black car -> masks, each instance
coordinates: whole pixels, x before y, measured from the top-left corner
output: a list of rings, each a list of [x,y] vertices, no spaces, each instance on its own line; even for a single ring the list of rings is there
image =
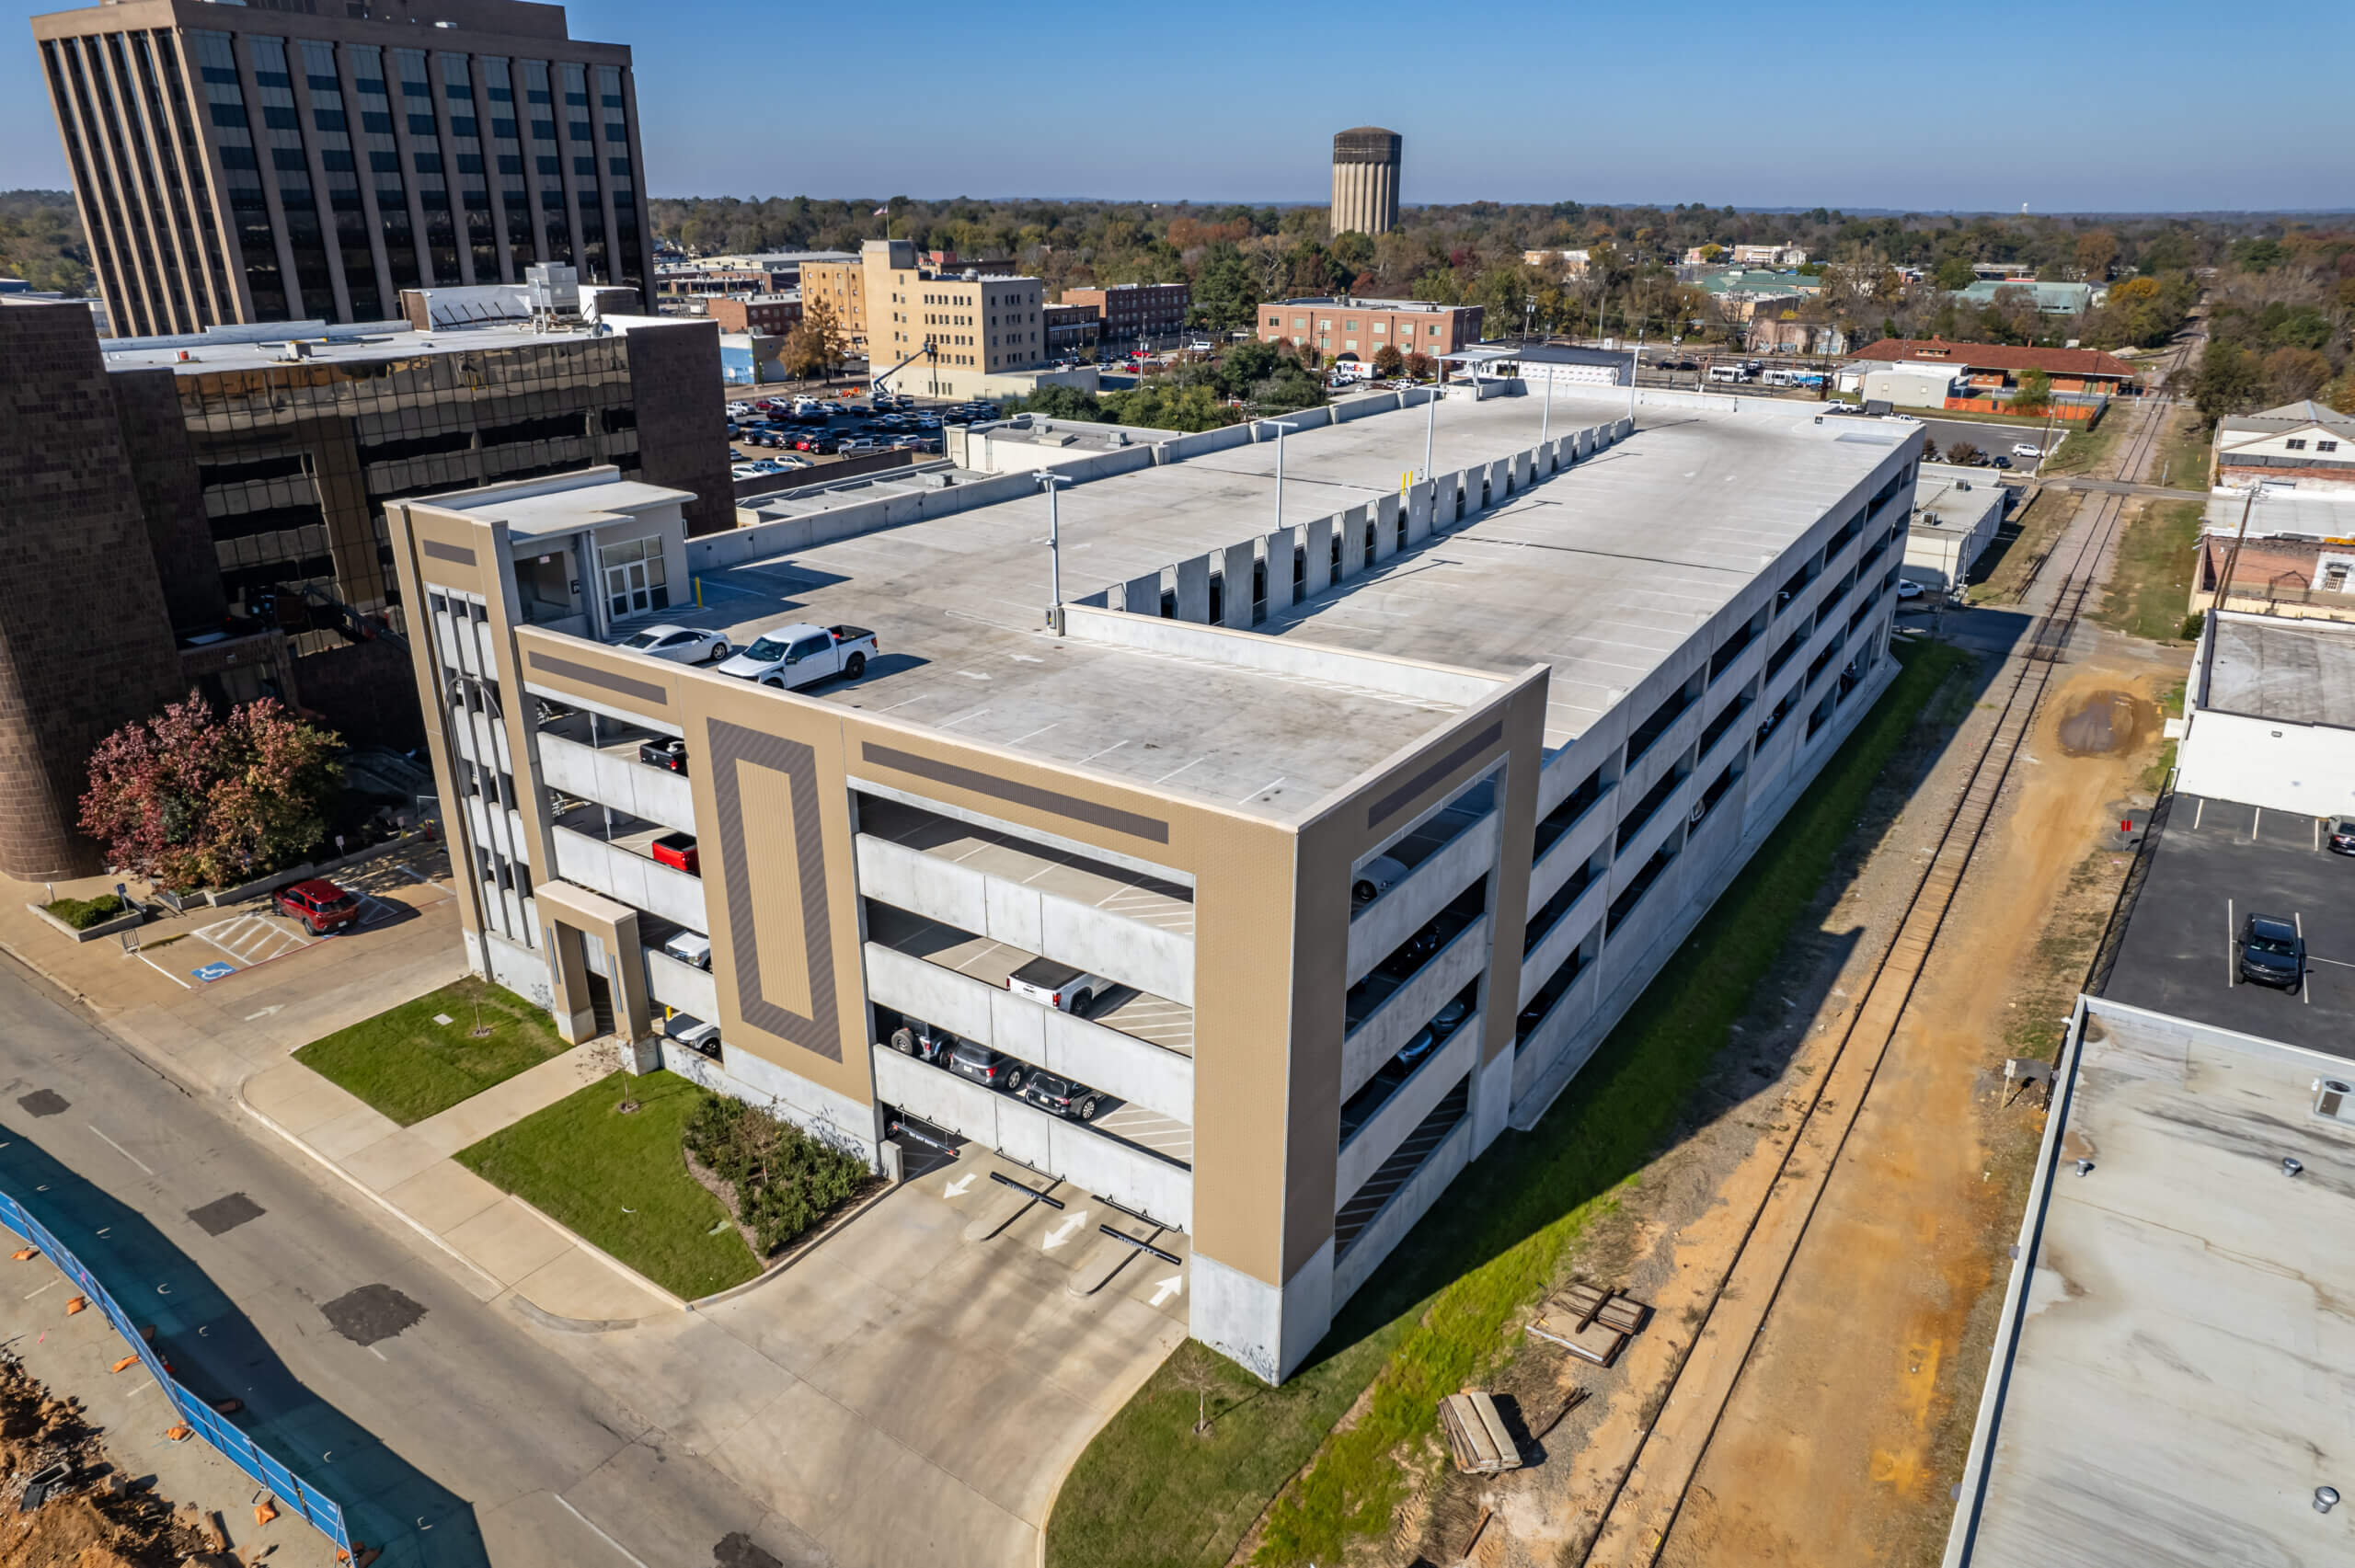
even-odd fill
[[[1042,1070],[1030,1072],[1016,1092],[1019,1097],[1041,1107],[1057,1116],[1086,1122],[1094,1119],[1099,1109],[1100,1097],[1097,1092],[1056,1075]]]
[[[2263,914],[2251,914],[2244,921],[2239,938],[2238,973],[2243,979],[2294,990],[2302,986],[2306,956],[2305,945],[2296,922]]]
[[[687,773],[687,753],[684,740],[677,737],[644,741],[638,749],[638,761],[647,764],[682,774]]]
[[[2355,817],[2340,817],[2331,819],[2328,842],[2331,852],[2340,854],[2355,855]]]
[[[960,1043],[957,1036],[917,1019],[903,1017],[901,1025],[892,1031],[888,1043],[900,1053],[938,1065],[948,1065],[943,1057]]]
[[[989,1087],[1013,1093],[1020,1093],[1027,1073],[1021,1064],[976,1042],[959,1039],[947,1052],[947,1064],[951,1070]]]

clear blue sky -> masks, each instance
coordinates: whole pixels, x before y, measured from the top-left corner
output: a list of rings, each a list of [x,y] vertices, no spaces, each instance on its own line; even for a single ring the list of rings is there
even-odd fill
[[[637,60],[649,188],[656,194],[1023,195],[1292,201],[1325,200],[1332,132],[1371,121],[1403,132],[1406,200],[1704,201],[1715,205],[2084,211],[2355,207],[2345,86],[2355,72],[2355,13],[2325,5],[2278,26],[2269,11],[2155,0],[2131,8],[2064,0],[1931,8],[1909,4],[1525,3],[1079,5],[911,1],[815,10],[769,0],[590,0],[569,6],[573,36],[630,43]],[[67,176],[25,17],[60,6],[6,0],[14,12],[0,33],[0,187],[65,185]]]

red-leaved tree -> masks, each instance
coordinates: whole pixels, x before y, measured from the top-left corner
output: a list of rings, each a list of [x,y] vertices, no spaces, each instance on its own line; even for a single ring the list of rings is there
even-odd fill
[[[274,699],[265,698],[217,716],[201,694],[194,692],[150,721],[127,724],[102,741],[90,757],[88,787],[80,803],[80,828],[101,846],[109,865],[172,888],[232,886],[297,862],[319,844],[341,782],[337,735],[300,720]]]

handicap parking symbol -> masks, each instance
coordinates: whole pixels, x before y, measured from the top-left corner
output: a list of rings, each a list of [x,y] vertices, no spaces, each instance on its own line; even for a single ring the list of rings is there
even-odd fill
[[[236,972],[236,966],[224,961],[213,961],[190,971],[194,978],[201,981],[210,982],[224,978]]]

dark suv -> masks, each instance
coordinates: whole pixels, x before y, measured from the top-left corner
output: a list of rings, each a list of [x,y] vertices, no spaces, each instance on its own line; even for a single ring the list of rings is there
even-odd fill
[[[2260,914],[2251,914],[2244,921],[2239,940],[2238,972],[2243,979],[2294,990],[2302,986],[2306,955],[2303,940],[2294,921]]]
[[[2355,817],[2338,817],[2332,819],[2329,825],[2328,846],[2333,853],[2355,856]]]
[[[951,1070],[989,1087],[1015,1094],[1021,1092],[1026,1075],[1023,1065],[977,1042],[959,1039],[948,1048],[947,1064]]]
[[[1057,1116],[1086,1122],[1093,1120],[1099,1110],[1099,1095],[1096,1091],[1046,1071],[1032,1071],[1022,1082],[1017,1092],[1020,1098],[1038,1105]]]
[[[947,1065],[944,1055],[959,1043],[958,1037],[949,1032],[911,1017],[902,1019],[901,1025],[890,1033],[889,1043],[898,1052],[937,1065]]]

